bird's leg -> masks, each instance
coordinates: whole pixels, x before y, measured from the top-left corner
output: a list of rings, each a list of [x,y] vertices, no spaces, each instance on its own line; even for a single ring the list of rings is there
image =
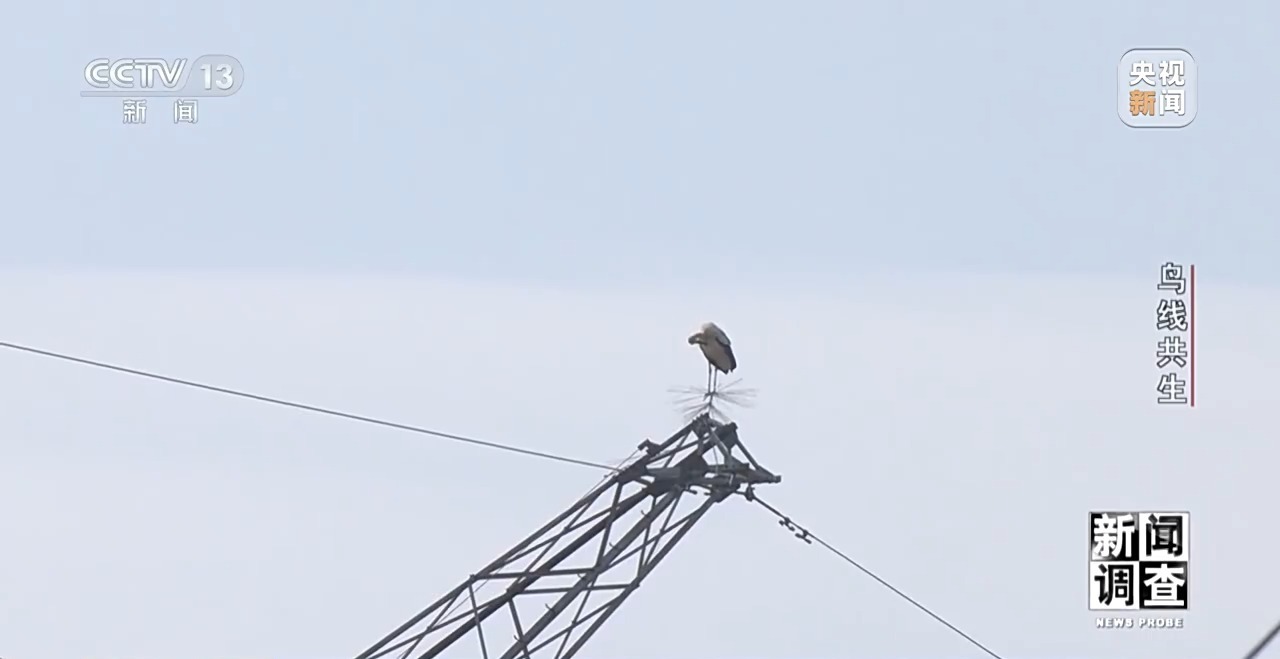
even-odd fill
[[[709,398],[713,391],[713,377],[714,369],[712,365],[708,362],[707,387],[706,395]]]

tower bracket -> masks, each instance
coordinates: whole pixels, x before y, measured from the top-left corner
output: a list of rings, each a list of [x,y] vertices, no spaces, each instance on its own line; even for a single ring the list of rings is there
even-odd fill
[[[755,485],[778,483],[782,478],[761,467],[741,443],[736,423],[720,424],[703,414],[661,443],[641,442],[642,455],[615,471],[605,481],[538,530],[365,651],[357,659],[428,659],[454,655],[492,659],[570,658],[576,654],[712,506],[737,493],[748,494]]]

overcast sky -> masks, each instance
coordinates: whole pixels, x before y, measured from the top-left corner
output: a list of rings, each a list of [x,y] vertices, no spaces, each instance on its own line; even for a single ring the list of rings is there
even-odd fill
[[[774,503],[1008,657],[1226,657],[1242,651],[1278,612],[1267,594],[1280,581],[1261,567],[1278,540],[1266,501],[1276,451],[1265,413],[1275,407],[1266,376],[1280,361],[1268,344],[1278,296],[1204,283],[1201,402],[1195,410],[1156,409],[1148,323],[1153,279],[873,280],[799,292],[590,293],[538,287],[343,278],[137,274],[133,276],[8,277],[0,290],[13,340],[603,462],[626,456],[641,438],[664,436],[681,425],[665,388],[699,382],[703,368],[683,332],[708,313],[733,331],[747,379],[760,390],[758,407],[740,413],[744,442],[786,481],[769,492]],[[599,478],[594,471],[359,425],[6,352],[0,508],[8,530],[0,573],[0,633],[7,657],[339,657],[354,655],[566,505]],[[761,512],[735,500],[715,510],[589,647],[600,657],[698,657],[976,657],[962,641],[835,559],[793,540]],[[1090,508],[1185,508],[1193,512],[1194,605],[1181,632],[1096,631],[1086,605],[1083,518]]]
[[[612,462],[681,425],[666,389],[701,382],[704,364],[683,337],[710,318],[729,330],[759,404],[736,415],[752,452],[786,481],[769,489],[772,502],[1005,656],[1049,659],[1240,656],[1280,613],[1266,556],[1274,556],[1274,418],[1279,229],[1273,221],[1276,131],[1266,112],[1280,92],[1265,82],[1280,16],[1269,3],[880,3],[877,9],[846,3],[648,3],[625,11],[588,4],[349,3],[316,11],[231,1],[181,5],[141,0],[124,7],[78,2],[17,4],[0,13],[12,97],[0,107],[6,213],[0,220],[0,339],[601,462]],[[596,472],[0,351],[0,646],[4,659],[323,659],[355,655],[571,502],[600,477]],[[598,659],[944,659],[979,656],[971,646],[832,556],[792,539],[760,510],[734,500],[717,507],[587,648]],[[1183,631],[1097,631],[1086,605],[1085,512],[1106,507],[1192,511],[1192,608]],[[84,63],[96,57],[189,57],[223,52],[246,65],[246,85],[236,98],[204,101],[198,125],[173,125],[161,103],[147,126],[122,126],[118,100],[80,99]],[[1200,62],[1202,104],[1186,130],[1136,132],[1116,117],[1115,63],[1136,46],[1186,47]],[[1156,267],[1167,258],[1199,265],[1199,406],[1177,411],[1154,405]],[[1257,113],[1231,105],[1246,88]]]

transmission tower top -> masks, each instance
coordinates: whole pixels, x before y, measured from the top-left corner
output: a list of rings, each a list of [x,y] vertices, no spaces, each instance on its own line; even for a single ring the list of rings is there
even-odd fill
[[[501,659],[568,658],[575,655],[712,506],[737,493],[750,497],[753,486],[781,482],[781,477],[763,468],[743,446],[735,423],[720,424],[703,414],[661,443],[646,440],[637,447],[644,452],[559,515],[357,657],[357,659],[424,659],[449,656]]]

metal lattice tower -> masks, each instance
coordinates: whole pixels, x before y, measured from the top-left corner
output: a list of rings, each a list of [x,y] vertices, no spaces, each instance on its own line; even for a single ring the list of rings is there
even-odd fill
[[[532,659],[539,656],[566,659],[575,655],[712,506],[757,484],[778,483],[782,479],[761,467],[740,443],[736,423],[721,425],[703,414],[659,445],[647,440],[640,445],[645,454],[620,469],[568,509],[360,655],[356,659],[429,659],[450,651],[473,658],[478,645],[481,659]]]

